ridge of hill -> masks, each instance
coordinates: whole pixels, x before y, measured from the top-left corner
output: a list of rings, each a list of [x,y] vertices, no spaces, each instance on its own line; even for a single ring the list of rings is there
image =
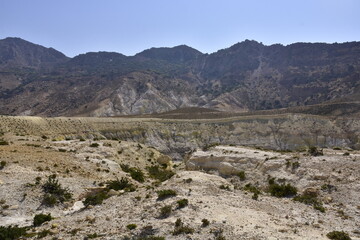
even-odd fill
[[[126,56],[119,53],[103,52],[81,54],[73,58],[68,58],[56,50],[42,47],[17,38],[0,39],[0,115],[73,116],[112,116],[159,113],[186,107],[199,107],[231,112],[244,112],[305,106],[330,102],[360,102],[360,42],[353,42],[328,44],[322,43],[297,43],[285,46],[278,44],[267,46],[255,41],[246,40],[211,54],[204,54],[183,44],[172,48],[152,48],[132,56]]]

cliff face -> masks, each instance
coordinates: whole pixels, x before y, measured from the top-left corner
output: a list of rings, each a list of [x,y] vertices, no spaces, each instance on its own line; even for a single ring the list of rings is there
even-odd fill
[[[355,149],[360,149],[360,121],[356,119],[344,119],[340,118],[336,120],[324,117],[301,115],[286,114],[275,116],[252,116],[224,119],[202,120],[181,120],[118,118],[51,118],[29,117],[0,117],[0,132],[12,132],[19,135],[28,135],[47,136],[52,139],[103,138],[138,142],[154,147],[163,153],[171,156],[176,159],[180,160],[188,153],[198,148],[206,148],[214,144],[240,145],[279,150],[296,150],[303,149],[309,146],[328,147],[349,147]]]
[[[0,114],[56,116],[110,116],[162,112],[189,106],[207,107],[225,111],[241,111],[273,109],[322,103],[331,101],[348,102],[356,102],[360,100],[360,42],[337,44],[307,43],[298,43],[286,46],[278,45],[266,46],[255,41],[245,41],[211,54],[204,54],[192,48],[183,45],[172,48],[152,48],[130,57],[117,53],[102,52],[82,54],[70,59],[53,49],[49,49],[18,39],[5,39],[0,41],[0,97],[1,103]]]

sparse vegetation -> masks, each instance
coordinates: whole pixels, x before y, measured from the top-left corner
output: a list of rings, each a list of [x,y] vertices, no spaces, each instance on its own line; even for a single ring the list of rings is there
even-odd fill
[[[3,240],[14,240],[26,235],[27,233],[28,227],[9,226],[5,227],[6,226],[0,226],[0,239]]]
[[[219,187],[220,189],[230,191],[230,187],[227,185],[220,185]]]
[[[166,218],[170,216],[172,212],[172,208],[171,205],[167,205],[163,206],[160,210],[160,214],[159,217],[162,218]]]
[[[321,211],[319,212],[325,212],[325,208],[322,206],[322,202],[316,197],[318,197],[316,193],[314,192],[305,191],[302,195],[298,196],[295,196],[293,200],[296,201],[309,205],[311,205],[315,208],[314,209]]]
[[[159,236],[143,236],[132,238],[135,240],[165,240],[165,237]]]
[[[292,197],[296,195],[297,193],[297,191],[296,187],[295,187],[290,184],[282,184],[280,185],[276,183],[274,183],[269,185],[268,190],[272,196],[279,197],[279,198],[284,197]]]
[[[167,189],[158,191],[157,190],[158,200],[160,200],[160,201],[168,198],[173,197],[177,195],[177,192],[173,190],[169,189]]]
[[[1,161],[0,164],[0,170],[1,170],[6,166],[7,162],[5,161]]]
[[[332,193],[332,192],[337,190],[336,186],[329,184],[324,184],[321,186],[321,190],[328,193]]]
[[[154,179],[158,180],[162,182],[167,180],[171,178],[175,173],[172,171],[158,168],[160,167],[158,166],[150,166],[152,167],[147,167],[147,171],[148,171],[150,177]]]
[[[329,239],[336,240],[351,240],[351,239],[348,234],[342,231],[334,231],[327,233],[327,235],[326,235]]]
[[[92,233],[94,234],[88,234],[87,237],[89,239],[94,239],[100,237],[100,235],[96,233]]]
[[[135,224],[128,224],[126,227],[128,228],[126,229],[133,230],[137,228],[137,225]]]
[[[314,146],[310,146],[308,150],[308,153],[312,156],[322,156],[323,154],[323,150],[319,150],[318,148]]]
[[[176,235],[185,234],[190,234],[194,233],[194,229],[188,226],[185,226],[181,220],[182,219],[177,219],[175,223],[175,227],[173,232],[171,233],[176,236]]]
[[[108,194],[106,189],[103,190],[98,192],[96,192],[87,196],[83,202],[86,208],[87,207],[91,205],[93,206],[97,205],[102,204],[102,202],[110,197]]]
[[[52,219],[50,212],[49,214],[39,214],[35,215],[33,221],[33,225],[36,227],[41,225],[45,222],[51,221]]]
[[[185,207],[188,206],[188,201],[189,203],[188,199],[182,199],[177,201],[178,207],[180,209]]]
[[[125,164],[120,164],[121,167],[124,172],[130,173],[131,178],[132,178],[137,181],[141,183],[143,183],[145,181],[145,177],[144,174],[141,169],[133,167],[131,167]]]
[[[254,193],[252,197],[253,200],[258,200],[258,196],[259,194],[258,193]]]
[[[246,176],[244,171],[239,171],[237,174],[238,178],[239,176],[240,181],[245,181],[246,180]]]
[[[72,196],[68,189],[66,189],[62,188],[56,177],[56,175],[50,175],[47,181],[43,184],[42,188],[45,193],[43,201],[43,205],[44,204],[48,206],[52,206],[58,203],[63,203],[63,202],[71,200]]]
[[[93,143],[89,145],[91,146],[90,147],[96,148],[100,146],[99,145],[98,143]]]
[[[207,219],[202,219],[202,225],[200,226],[205,227],[207,227],[210,223],[211,222]]]
[[[135,191],[135,187],[134,185],[130,183],[128,179],[123,177],[123,178],[115,180],[109,181],[106,183],[108,190],[113,189],[117,191],[120,190],[124,190],[130,192],[131,192]]]
[[[261,194],[261,191],[256,187],[249,183],[245,185],[243,189],[245,191],[246,191],[256,194]]]
[[[9,142],[8,142],[4,140],[0,139],[0,145],[9,145]]]

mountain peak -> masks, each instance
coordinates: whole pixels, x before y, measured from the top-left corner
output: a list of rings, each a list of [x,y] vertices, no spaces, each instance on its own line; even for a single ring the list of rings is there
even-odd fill
[[[0,68],[17,68],[28,67],[37,69],[43,67],[50,67],[58,63],[65,62],[68,58],[64,54],[52,48],[47,48],[43,46],[32,43],[17,37],[9,37],[4,39],[0,40]]]
[[[176,63],[180,62],[185,62],[196,59],[199,56],[203,54],[199,51],[186,45],[177,45],[179,46],[171,47],[166,47],[156,48],[154,47],[143,51],[135,55],[137,57],[142,57],[151,59],[162,60]]]

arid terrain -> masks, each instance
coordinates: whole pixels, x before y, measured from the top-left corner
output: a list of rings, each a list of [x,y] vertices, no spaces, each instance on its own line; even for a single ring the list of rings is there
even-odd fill
[[[360,239],[360,42],[332,43],[304,43],[264,45],[260,42],[247,40],[208,55],[186,45],[147,49],[131,57],[115,52],[89,52],[69,58],[59,51],[16,38],[0,39],[0,240],[25,239],[95,239],[150,240],[178,239],[219,240],[313,240],[328,239],[339,240]]]
[[[260,115],[210,119],[112,118],[53,118],[1,116],[0,175],[1,226],[27,227],[24,237],[30,239],[209,239],[328,239],[327,234],[334,231],[343,231],[353,239],[360,239],[360,174],[359,130],[359,119],[337,118],[299,114]],[[34,216],[51,214],[51,218],[35,225]]]

